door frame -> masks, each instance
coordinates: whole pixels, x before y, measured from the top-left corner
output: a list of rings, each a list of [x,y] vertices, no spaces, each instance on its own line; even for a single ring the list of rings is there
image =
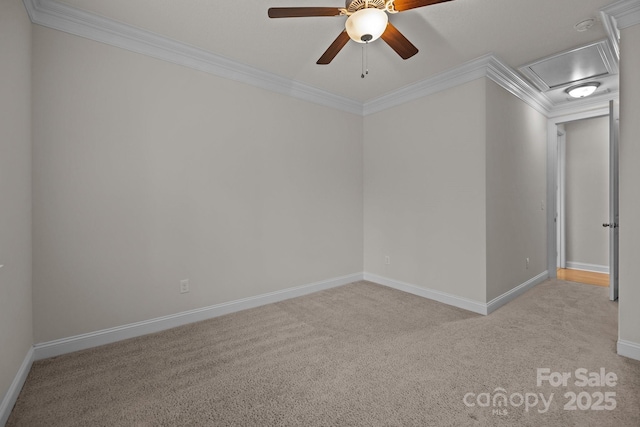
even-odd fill
[[[609,262],[610,277],[609,292],[611,301],[617,300],[619,295],[619,189],[619,101],[615,100],[611,100],[609,104],[609,163],[610,167],[609,198],[609,224],[610,246]]]
[[[557,262],[556,266],[559,268],[566,268],[566,214],[565,210],[566,168],[566,132],[564,126],[565,122],[557,125],[557,150],[556,201],[556,228],[557,236],[556,240]]]
[[[558,125],[573,121],[610,115],[608,101],[600,108],[548,118],[547,123],[547,267],[550,278],[557,278],[558,256],[558,227],[557,222],[559,221],[558,212],[558,203],[557,191],[559,178]]]

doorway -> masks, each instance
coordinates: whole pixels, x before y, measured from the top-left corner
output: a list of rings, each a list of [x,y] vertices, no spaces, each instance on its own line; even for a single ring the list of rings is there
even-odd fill
[[[603,229],[602,224],[608,222],[609,210],[609,149],[608,145],[609,133],[609,119],[607,115],[566,122],[558,125],[558,256],[559,278],[583,283],[608,285],[609,277],[609,237],[607,231]]]
[[[550,226],[548,235],[549,255],[548,261],[550,276],[572,281],[610,287],[610,300],[617,300],[617,131],[618,121],[617,106],[612,101],[608,107],[549,120],[548,185],[548,217]]]

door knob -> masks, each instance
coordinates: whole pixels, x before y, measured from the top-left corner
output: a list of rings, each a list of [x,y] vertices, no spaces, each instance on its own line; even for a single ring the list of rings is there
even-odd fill
[[[610,227],[611,224],[605,223],[601,225],[603,225],[603,227]]]

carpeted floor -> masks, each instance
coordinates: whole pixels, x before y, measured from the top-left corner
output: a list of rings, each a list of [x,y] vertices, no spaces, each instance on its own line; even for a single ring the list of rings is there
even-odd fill
[[[34,363],[7,426],[441,426],[640,426],[640,362],[616,356],[617,304],[608,301],[606,288],[549,280],[490,315],[482,316],[367,282],[361,282],[159,333]],[[537,383],[537,368],[547,368],[552,381],[569,372],[568,384]],[[582,367],[591,384],[580,384]],[[608,385],[601,383],[601,367]]]

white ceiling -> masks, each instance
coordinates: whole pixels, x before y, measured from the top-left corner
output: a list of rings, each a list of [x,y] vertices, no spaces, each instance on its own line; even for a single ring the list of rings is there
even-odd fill
[[[430,77],[491,52],[513,69],[553,54],[608,38],[598,12],[615,0],[459,0],[407,11],[390,16],[390,20],[421,52],[405,62],[381,40],[371,43],[368,53],[369,75],[361,79],[361,46],[350,41],[329,66],[316,65],[316,61],[344,28],[345,17],[326,17],[269,19],[267,13],[268,7],[315,6],[343,7],[341,0],[160,0],[61,0],[62,3],[174,39],[253,67],[361,102],[368,101]],[[575,24],[588,18],[596,18],[596,24],[587,31],[579,32],[574,29]]]

